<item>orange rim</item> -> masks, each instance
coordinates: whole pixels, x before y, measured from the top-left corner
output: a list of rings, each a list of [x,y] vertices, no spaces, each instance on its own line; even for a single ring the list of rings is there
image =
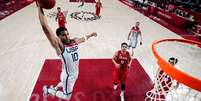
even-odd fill
[[[162,58],[159,55],[156,51],[155,48],[155,46],[159,43],[167,41],[175,41],[189,44],[194,45],[198,45],[201,49],[200,45],[201,47],[201,43],[199,42],[183,39],[161,39],[163,40],[158,40],[153,42],[152,46],[152,50],[154,55],[158,61],[157,62],[162,70],[164,71],[173,78],[179,82],[184,84],[189,87],[199,91],[201,91],[201,80],[197,79],[198,78],[192,77],[192,76],[185,73],[175,68],[174,69],[172,65],[171,65]]]

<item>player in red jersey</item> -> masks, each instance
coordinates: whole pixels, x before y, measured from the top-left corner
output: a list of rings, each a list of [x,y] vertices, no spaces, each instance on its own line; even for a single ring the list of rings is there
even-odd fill
[[[63,13],[62,11],[61,13],[61,8],[59,7],[57,7],[57,11],[59,12],[57,12],[55,20],[57,21],[58,19],[58,23],[59,27],[62,27],[67,28],[65,26],[66,22],[66,18]]]
[[[102,2],[101,4],[100,0],[98,0],[96,3],[96,7],[95,5],[96,9],[96,16],[99,17],[100,17],[100,11],[102,7]]]
[[[120,92],[121,101],[124,101],[124,98],[125,84],[127,76],[127,70],[131,65],[132,60],[131,57],[130,53],[127,51],[128,45],[127,43],[122,43],[121,46],[121,50],[118,50],[113,57],[112,60],[115,65],[115,67],[113,72],[114,86],[114,90],[117,90],[118,85],[120,82],[121,86],[121,94]]]

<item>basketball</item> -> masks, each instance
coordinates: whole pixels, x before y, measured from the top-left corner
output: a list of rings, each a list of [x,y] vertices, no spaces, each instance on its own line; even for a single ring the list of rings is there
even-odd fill
[[[56,0],[38,0],[38,2],[40,6],[41,7],[45,9],[51,9],[55,6],[56,2]]]

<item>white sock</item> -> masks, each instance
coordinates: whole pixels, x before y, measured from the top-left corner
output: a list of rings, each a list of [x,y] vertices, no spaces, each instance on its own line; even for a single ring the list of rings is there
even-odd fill
[[[57,91],[58,89],[58,88],[63,86],[62,83],[63,82],[59,82],[56,87],[54,87]]]
[[[55,96],[56,92],[56,90],[51,88],[48,88],[48,93],[49,93]]]
[[[113,87],[114,90],[116,90],[118,86],[119,85],[114,84]]]
[[[66,95],[62,92],[61,91],[57,91],[56,94],[57,97],[67,100],[70,100],[71,94],[67,95]]]
[[[121,91],[120,95],[123,96],[124,96],[124,91]]]
[[[125,101],[124,98],[124,91],[121,91],[120,95],[121,99],[121,101]]]

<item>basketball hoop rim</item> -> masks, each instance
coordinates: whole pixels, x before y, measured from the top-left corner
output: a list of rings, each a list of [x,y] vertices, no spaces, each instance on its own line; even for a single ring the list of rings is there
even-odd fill
[[[157,62],[162,70],[164,71],[174,79],[181,83],[185,84],[187,86],[196,90],[201,91],[201,80],[197,79],[198,78],[192,77],[192,76],[185,73],[175,68],[167,62],[162,58],[160,57],[155,48],[157,44],[162,43],[160,42],[171,41],[175,41],[189,44],[193,45],[197,45],[201,46],[201,43],[196,41],[189,40],[183,39],[160,39],[162,40],[157,40],[152,43],[152,51],[154,55],[157,60]]]

